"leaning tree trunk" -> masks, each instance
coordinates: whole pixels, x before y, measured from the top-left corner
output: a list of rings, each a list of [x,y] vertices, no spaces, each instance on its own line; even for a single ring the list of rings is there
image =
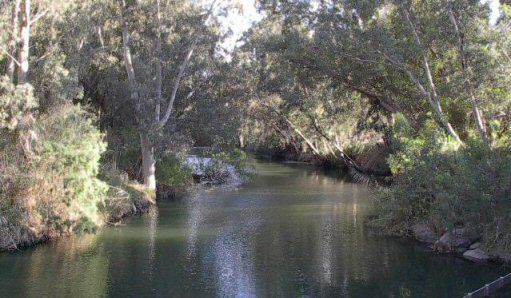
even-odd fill
[[[458,40],[458,48],[461,65],[462,74],[466,91],[468,92],[474,115],[476,124],[480,133],[483,142],[487,145],[489,145],[488,135],[481,111],[478,106],[478,101],[475,95],[474,88],[469,78],[467,70],[467,61],[465,55],[465,42],[464,35],[459,25],[458,20],[454,13],[452,5],[450,8],[450,19],[454,27]]]
[[[438,117],[438,118],[449,134],[462,146],[465,145],[449,121],[441,106],[439,97],[436,90],[436,86],[434,82],[433,77],[431,70],[429,61],[427,55],[422,50],[422,60],[423,68],[426,74],[427,79],[429,84],[429,92],[424,88],[420,82],[417,76],[413,75],[412,72],[405,67],[405,71],[411,79],[416,85],[421,93],[427,98],[429,103],[434,110]],[[404,19],[408,24],[413,35],[416,45],[420,48],[424,47],[418,33],[410,17],[408,10],[401,4],[401,8],[403,13]]]
[[[144,185],[148,188],[152,190],[156,190],[156,182],[155,171],[156,167],[155,152],[154,147],[150,141],[147,134],[140,132],[140,140],[142,155],[142,177]]]

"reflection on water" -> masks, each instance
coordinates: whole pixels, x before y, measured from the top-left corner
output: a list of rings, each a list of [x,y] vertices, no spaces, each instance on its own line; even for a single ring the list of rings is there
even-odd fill
[[[43,248],[30,250],[23,253],[0,256],[0,296],[5,297],[100,297],[105,296],[107,289],[108,260],[103,251],[103,247],[97,243],[95,235],[84,235],[80,237],[72,237],[66,240],[49,244]],[[68,286],[68,283],[74,283],[73,287]]]
[[[158,216],[158,208],[151,208],[148,213],[147,217],[149,218],[148,231],[149,238],[148,245],[148,254],[149,254],[147,270],[148,272],[148,278],[151,283],[155,275],[154,274],[155,252],[157,232]]]
[[[433,255],[414,243],[374,236],[364,229],[363,221],[369,210],[367,187],[350,184],[297,165],[257,164],[258,174],[250,184],[238,190],[201,190],[192,194],[182,202],[162,203],[147,215],[130,220],[123,226],[104,229],[97,235],[87,235],[65,239],[22,252],[0,255],[0,296],[11,297],[194,297],[198,296],[237,297],[292,297],[297,296],[320,297],[397,297],[409,295],[416,297],[458,297],[503,273],[501,268],[475,265],[454,257]]]

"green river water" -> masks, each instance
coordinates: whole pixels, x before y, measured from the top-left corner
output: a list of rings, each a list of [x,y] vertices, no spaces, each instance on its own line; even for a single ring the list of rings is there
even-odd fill
[[[323,174],[303,165],[288,165],[260,162],[255,165],[257,174],[248,184],[238,189],[219,188],[199,191],[178,202],[160,202],[157,209],[144,216],[127,220],[120,226],[106,228],[94,235],[84,235],[63,239],[19,252],[0,254],[0,297],[460,297],[505,273],[502,267],[475,264],[452,256],[437,255],[411,241],[373,235],[364,226],[364,220],[369,211],[369,190],[366,186],[349,183]]]

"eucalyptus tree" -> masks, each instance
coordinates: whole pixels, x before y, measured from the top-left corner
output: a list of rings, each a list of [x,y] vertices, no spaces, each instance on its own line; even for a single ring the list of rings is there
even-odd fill
[[[396,112],[403,113],[417,129],[425,119],[432,118],[459,144],[463,144],[469,130],[474,127],[479,131],[480,138],[484,143],[489,138],[486,125],[491,114],[489,109],[491,102],[485,94],[487,90],[495,88],[494,59],[490,45],[496,45],[500,42],[494,38],[495,30],[489,24],[489,8],[477,0],[437,1],[317,1],[315,6],[302,1],[263,0],[259,3],[268,16],[265,24],[276,32],[251,45],[260,52],[273,53],[302,71],[317,78],[327,78],[369,100],[372,104],[386,112],[390,118]],[[473,120],[474,126],[466,125],[468,119]],[[466,110],[465,106],[470,106],[472,112]]]
[[[195,17],[194,25],[191,29],[192,39],[184,56],[174,58],[181,60],[179,70],[173,81],[171,90],[168,98],[164,99],[162,89],[163,84],[162,63],[162,51],[163,43],[166,38],[163,34],[166,27],[162,22],[162,12],[169,8],[168,2],[162,4],[159,0],[146,3],[142,2],[130,4],[122,0],[118,2],[121,6],[120,23],[122,35],[124,65],[127,73],[132,102],[135,109],[135,115],[138,125],[142,155],[142,175],[145,186],[151,189],[156,189],[156,182],[155,171],[156,165],[154,139],[170,119],[178,91],[193,54],[207,26],[215,5],[216,1],[212,2],[206,12]],[[154,15],[155,25],[148,21],[146,25],[153,25],[155,33],[155,47],[153,53],[148,55],[155,67],[155,83],[142,86],[147,90],[141,90],[142,85],[137,77],[132,55],[131,35],[128,22],[128,13],[138,9],[143,6],[150,9]],[[198,11],[191,3],[183,2],[184,9]],[[148,90],[152,84],[154,91]]]
[[[14,0],[10,5],[5,5],[5,11],[10,13],[9,24],[3,34],[3,38],[7,47],[1,49],[6,58],[5,68],[10,87],[2,91],[4,100],[3,108],[11,110],[14,105],[19,107],[18,115],[11,117],[11,123],[16,122],[16,127],[19,134],[20,142],[24,151],[27,156],[31,155],[32,151],[32,143],[37,137],[36,132],[32,129],[35,119],[33,114],[33,110],[37,105],[37,100],[33,93],[32,82],[30,76],[33,61],[37,59],[43,59],[46,52],[40,56],[32,55],[31,50],[35,47],[32,41],[34,32],[40,29],[41,22],[58,18],[69,8],[70,4],[66,1],[30,0]]]

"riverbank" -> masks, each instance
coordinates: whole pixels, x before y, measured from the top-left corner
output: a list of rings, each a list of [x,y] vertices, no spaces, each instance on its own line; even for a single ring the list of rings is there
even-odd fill
[[[97,178],[98,183],[103,189],[104,196],[94,207],[94,212],[98,214],[96,220],[86,225],[80,225],[82,218],[68,214],[70,207],[58,205],[62,210],[67,226],[60,225],[61,216],[43,217],[47,215],[39,208],[20,207],[17,213],[14,208],[6,209],[13,215],[8,218],[0,215],[0,251],[11,251],[41,244],[62,237],[83,233],[94,233],[105,226],[117,224],[125,218],[146,213],[159,201],[175,200],[197,190],[195,186],[209,188],[213,186],[222,185],[235,188],[241,185],[248,177],[242,164],[236,164],[236,167],[226,162],[209,158],[190,157],[179,168],[169,167],[169,171],[177,171],[168,175],[181,175],[185,178],[179,179],[180,183],[158,183],[156,192],[148,189],[140,183],[129,179],[128,175],[111,168],[103,166]],[[56,199],[51,197],[45,192],[40,192],[37,197],[28,193],[24,194],[27,198],[19,197],[19,201],[37,200],[48,201],[48,208],[54,208]],[[41,177],[41,179],[34,181],[35,186],[46,182],[47,177]],[[175,182],[171,179],[161,179],[165,182]],[[81,212],[86,212],[82,207]]]
[[[375,228],[389,234],[414,238],[427,243],[437,252],[457,254],[467,259],[479,261],[494,261],[509,265],[511,258],[511,206],[508,201],[511,194],[511,160],[507,146],[495,146],[491,148],[480,142],[473,141],[461,147],[435,130],[426,130],[419,135],[410,135],[396,129],[395,149],[387,161],[392,171],[392,182],[386,187],[376,187],[372,195],[375,206],[374,219],[369,223]]]
[[[455,228],[441,232],[435,230],[430,223],[421,223],[413,225],[402,233],[384,233],[381,229],[375,228],[374,223],[370,220],[365,223],[376,233],[389,236],[396,236],[409,239],[418,242],[430,251],[438,254],[449,255],[453,255],[460,258],[480,264],[499,264],[507,267],[511,267],[511,253],[506,251],[488,247],[484,241],[484,237],[479,234],[473,229],[462,227]]]
[[[372,235],[364,225],[364,220],[370,211],[370,188],[366,185],[345,182],[307,165],[255,162],[256,175],[241,188],[233,190],[222,187],[202,188],[179,200],[158,202],[158,206],[146,215],[126,218],[125,224],[103,227],[97,234],[65,238],[18,253],[0,254],[0,287],[4,296],[65,296],[112,297],[191,296],[195,297],[256,296],[274,297],[284,294],[289,296],[356,297],[399,297],[401,292],[410,293],[409,297],[459,297],[506,273],[500,266],[480,266],[451,256],[431,254],[413,241]],[[54,280],[66,280],[59,283]]]
[[[127,217],[143,214],[148,212],[151,207],[156,204],[155,195],[136,182],[122,183],[120,178],[114,185],[110,185],[109,196],[99,207],[102,218],[97,225],[82,229],[72,229],[76,224],[70,223],[69,228],[64,228],[51,222],[46,223],[42,222],[32,215],[27,210],[21,213],[23,217],[19,220],[15,220],[0,216],[0,251],[12,251],[42,244],[49,241],[79,233],[94,233],[99,229],[106,225],[115,225]]]
[[[435,207],[433,200],[427,201],[426,197],[440,197],[440,203],[443,199],[445,204],[471,204],[468,200],[450,201],[441,198],[442,194],[439,190],[443,182],[439,179],[447,175],[440,173],[430,175],[431,171],[420,170],[421,176],[413,174],[390,176],[371,176],[361,173],[340,160],[321,158],[311,154],[297,155],[289,152],[281,151],[273,153],[267,151],[262,154],[263,159],[275,160],[281,162],[305,162],[323,170],[334,170],[337,174],[349,176],[351,181],[366,183],[370,181],[378,181],[372,192],[373,201],[376,205],[377,213],[383,210],[384,214],[390,214],[395,217],[385,218],[374,218],[368,221],[368,226],[378,233],[412,239],[420,242],[431,251],[440,254],[451,254],[478,263],[495,263],[511,266],[511,252],[500,244],[505,241],[506,234],[505,230],[492,234],[492,226],[472,221],[473,217],[483,213],[476,213],[464,206],[452,207],[449,212],[451,218],[446,217],[438,218],[438,212],[447,212],[448,208],[442,211],[445,206]],[[471,154],[460,151],[458,159],[445,161],[444,168],[459,162],[460,157]],[[473,162],[466,161],[468,167],[473,166],[480,169],[484,177],[488,177],[491,172],[478,166]],[[452,185],[450,192],[459,196],[458,191],[466,187],[458,183]],[[396,206],[396,199],[388,193],[403,190],[399,195],[402,205]],[[471,176],[464,175],[465,171],[463,168],[457,175],[465,177],[459,181],[470,180]],[[355,156],[358,161],[368,158],[363,156]],[[403,188],[403,181],[413,181],[413,183],[408,182],[407,187]],[[424,180],[429,181],[428,187],[422,187]],[[425,211],[426,206],[432,203],[431,210]],[[430,222],[427,219],[426,212],[431,212]],[[486,190],[481,193],[492,190],[489,186],[485,184]],[[429,187],[431,192],[419,193]],[[496,177],[494,181],[499,181],[498,174],[491,173]],[[495,160],[491,160],[489,164],[499,164]],[[422,205],[416,205],[421,200],[426,203]],[[396,164],[396,154],[394,158],[392,165]],[[381,155],[381,159],[391,156]],[[489,238],[494,243],[488,245]],[[416,218],[426,218],[421,221]],[[467,226],[462,225],[466,220]],[[467,227],[471,222],[472,228]],[[414,157],[419,159],[419,154]],[[491,237],[503,237],[503,239]],[[475,149],[468,148],[467,151]],[[487,154],[482,157],[487,158]]]
[[[374,222],[369,219],[366,223],[371,230],[376,234],[384,236],[393,236],[418,242],[428,250],[436,254],[443,255],[452,255],[479,264],[499,264],[511,269],[511,254],[509,251],[493,247],[489,247],[484,241],[484,237],[473,230],[463,227],[455,228],[441,232],[435,231],[431,224],[425,223],[416,224],[398,233],[389,231],[375,226]]]
[[[275,148],[271,149],[263,148],[247,148],[247,150],[262,160],[281,162],[302,162],[311,164],[320,169],[327,171],[334,171],[338,174],[347,176],[356,183],[367,183],[376,182],[386,184],[385,179],[391,175],[390,170],[386,161],[390,153],[389,148],[384,144],[377,143],[369,146],[363,146],[357,150],[353,150],[343,158],[332,154],[322,155],[314,154],[307,152],[298,152],[290,148],[279,149]]]

